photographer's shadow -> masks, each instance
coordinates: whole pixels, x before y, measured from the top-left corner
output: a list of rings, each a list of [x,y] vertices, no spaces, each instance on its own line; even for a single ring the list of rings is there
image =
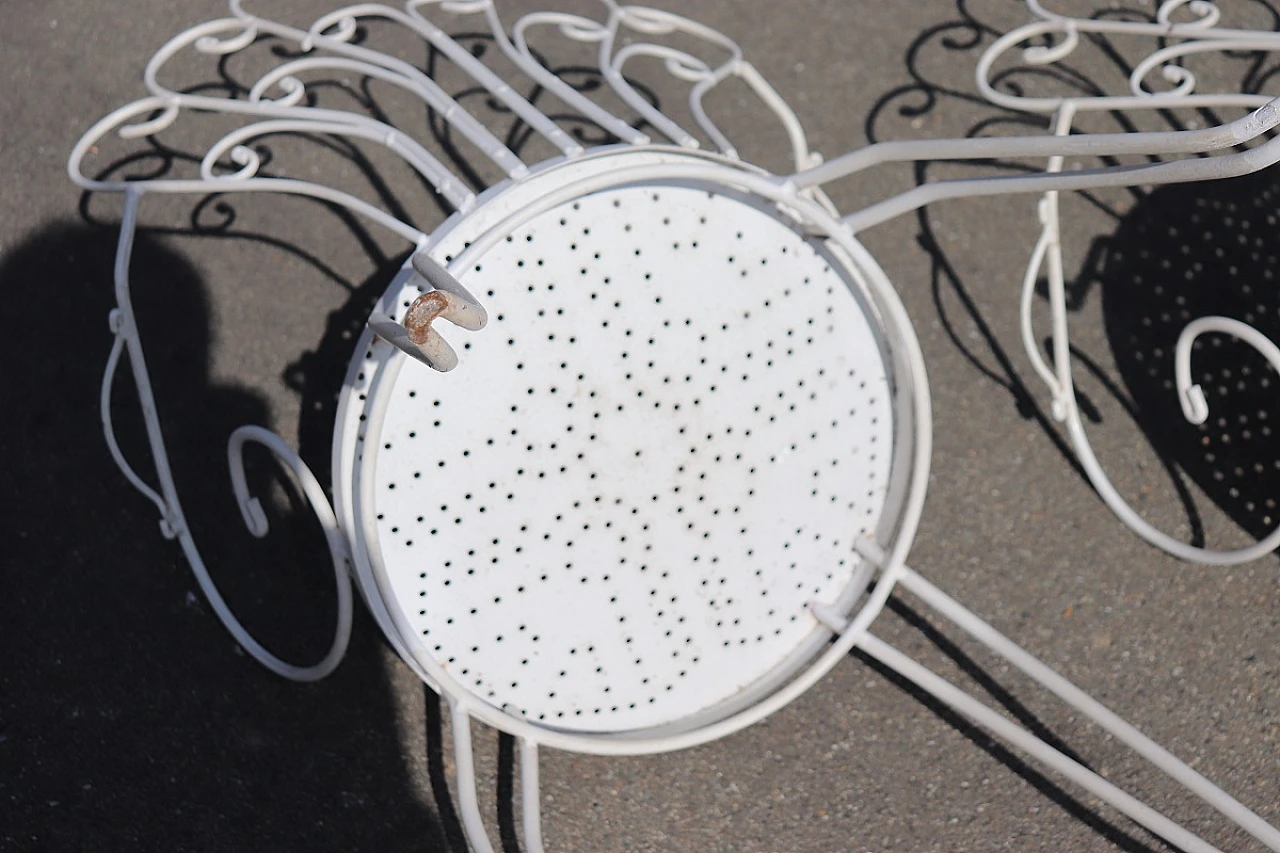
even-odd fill
[[[130,487],[108,453],[99,416],[99,388],[113,335],[108,327],[117,230],[58,222],[47,226],[5,256],[0,278],[11,304],[23,306],[0,338],[8,406],[0,427],[9,490],[5,581],[0,613],[8,662],[0,676],[0,764],[10,769],[0,776],[0,848],[95,849],[342,850],[459,849],[457,828],[437,816],[421,772],[401,743],[387,654],[358,602],[352,644],[346,662],[327,680],[303,686],[277,678],[238,650],[203,598],[177,544],[160,536],[157,508]],[[232,493],[225,448],[230,432],[244,423],[271,427],[264,398],[210,380],[210,308],[206,287],[188,261],[142,231],[135,242],[131,276],[141,334],[179,495],[201,552],[232,609],[267,647],[287,660],[309,663],[325,654],[336,609],[329,555],[310,510],[266,454],[249,454],[250,487],[266,506],[272,532],[258,541],[245,530]],[[144,480],[156,482],[127,362],[121,364],[112,409],[123,453]]]

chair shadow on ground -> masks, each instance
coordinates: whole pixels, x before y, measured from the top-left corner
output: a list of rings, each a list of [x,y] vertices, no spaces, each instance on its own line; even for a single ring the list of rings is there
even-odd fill
[[[1275,286],[1280,269],[1276,224],[1280,214],[1280,175],[1274,170],[1246,178],[1156,189],[1128,212],[1078,281],[1079,290],[1099,289],[1108,341],[1138,426],[1160,456],[1171,462],[1251,538],[1262,539],[1277,527],[1280,492],[1280,438],[1275,427],[1280,391],[1275,369],[1252,347],[1227,335],[1209,334],[1199,339],[1192,352],[1192,378],[1203,387],[1209,402],[1209,418],[1204,425],[1190,425],[1182,415],[1173,381],[1175,345],[1185,325],[1196,318],[1219,315],[1248,323],[1273,342],[1280,340],[1280,290]]]

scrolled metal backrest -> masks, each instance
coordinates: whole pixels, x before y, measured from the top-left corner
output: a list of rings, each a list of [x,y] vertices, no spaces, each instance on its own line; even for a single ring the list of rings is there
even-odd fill
[[[796,169],[816,164],[796,115],[743,56],[736,43],[711,28],[669,12],[601,0],[603,21],[560,12],[532,12],[506,24],[492,0],[410,0],[402,8],[372,3],[355,4],[326,13],[304,29],[251,14],[240,0],[230,0],[231,17],[196,25],[165,43],[147,64],[143,80],[151,95],[119,108],[94,125],[73,149],[69,165],[70,178],[86,190],[180,193],[265,191],[303,194],[344,206],[419,244],[425,235],[362,199],[319,182],[266,176],[252,143],[263,136],[282,133],[318,133],[372,142],[394,153],[430,184],[451,209],[466,213],[477,203],[474,189],[412,134],[367,114],[312,105],[302,76],[320,71],[354,73],[391,84],[413,95],[480,151],[509,180],[526,176],[529,165],[425,72],[412,63],[359,44],[362,22],[378,20],[394,23],[449,59],[494,99],[567,158],[583,155],[585,146],[516,89],[520,82],[503,80],[427,16],[438,11],[453,16],[483,16],[494,42],[526,78],[527,88],[544,87],[582,117],[616,139],[633,145],[661,141],[688,148],[711,146],[725,156],[737,159],[737,149],[705,109],[705,96],[726,79],[743,80],[786,130]],[[149,137],[169,129],[185,111],[240,116],[246,123],[208,144],[195,178],[160,177],[137,181],[93,179],[82,170],[85,158],[111,131],[128,140]],[[294,54],[261,75],[242,97],[219,97],[175,90],[160,81],[164,66],[186,50],[224,59],[268,38],[282,42]],[[632,123],[583,94],[543,64],[529,42],[532,32],[550,27],[566,40],[597,46],[598,73],[619,101],[639,117]],[[689,84],[688,109],[696,128],[685,128],[643,96],[626,74],[627,64],[641,57],[658,59],[672,78]],[[643,39],[686,35],[726,55],[716,64],[674,46]],[[633,125],[651,127],[652,136]]]
[[[997,106],[1029,112],[1052,113],[1070,99],[1087,105],[1090,110],[1146,109],[1158,106],[1179,107],[1259,107],[1273,98],[1250,89],[1250,80],[1243,89],[1224,86],[1222,91],[1200,91],[1200,77],[1179,60],[1196,55],[1250,52],[1266,53],[1280,50],[1280,33],[1251,29],[1219,26],[1224,16],[1217,4],[1206,0],[1163,0],[1147,21],[1114,19],[1101,13],[1089,18],[1062,14],[1047,8],[1038,0],[1026,0],[1029,11],[1038,19],[1002,35],[983,54],[976,67],[976,83],[982,96]],[[1019,60],[1026,66],[1045,68],[1071,60],[1087,37],[1137,39],[1143,47],[1128,74],[1126,92],[1098,92],[1081,96],[1042,97],[1000,90],[997,68],[1005,55],[1020,50]],[[1266,81],[1253,79],[1252,86]]]

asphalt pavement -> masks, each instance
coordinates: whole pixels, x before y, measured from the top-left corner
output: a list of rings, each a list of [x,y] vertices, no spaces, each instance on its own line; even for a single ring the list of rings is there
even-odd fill
[[[0,449],[6,477],[0,645],[0,850],[463,851],[449,780],[453,770],[440,703],[397,658],[359,607],[349,656],[333,676],[312,686],[287,683],[254,664],[215,621],[174,543],[161,537],[155,508],[116,470],[101,434],[98,387],[107,355],[119,197],[82,195],[67,179],[64,162],[76,138],[105,112],[145,94],[140,75],[149,56],[182,27],[227,14],[220,2],[9,0],[0,39],[0,291],[6,299]],[[1274,555],[1233,569],[1187,565],[1145,544],[1118,522],[1079,471],[1019,337],[1016,298],[1038,229],[1033,197],[947,201],[870,230],[863,240],[907,304],[929,368],[935,440],[927,505],[910,560],[927,577],[1271,821],[1280,824],[1280,577]],[[335,393],[368,308],[408,252],[402,240],[296,197],[189,197],[146,201],[131,275],[174,472],[213,573],[248,624],[284,655],[319,656],[335,608],[322,543],[303,512],[279,491],[280,529],[261,543],[242,532],[226,471],[225,440],[237,425],[256,422],[281,433],[327,484]],[[712,744],[672,754],[618,760],[551,752],[543,758],[543,818],[548,850],[808,851],[1165,850],[1163,843],[856,655],[795,702],[758,725]],[[1152,522],[1184,540],[1234,546],[1261,538],[1275,522],[1280,440],[1271,430],[1275,373],[1238,346],[1214,364],[1215,418],[1204,432],[1181,423],[1168,381],[1176,332],[1188,317],[1219,313],[1246,319],[1280,339],[1276,222],[1280,182],[1269,174],[1217,185],[1063,197],[1065,254],[1076,370],[1096,452],[1120,491]],[[794,109],[814,149],[830,157],[874,140],[1043,131],[1043,120],[982,103],[971,79],[981,50],[1029,15],[1018,2],[699,0],[666,6],[726,32]],[[1235,852],[1262,848],[910,597],[897,595],[875,631],[1222,847]],[[429,230],[445,213],[391,158],[284,138],[271,146],[274,165],[400,205],[398,214]],[[727,88],[708,103],[748,160],[785,170],[785,135],[750,105],[746,88]],[[845,212],[931,179],[1018,170],[1018,163],[884,167],[831,189]],[[88,164],[140,175],[191,168],[199,139],[176,127],[159,145],[112,143]],[[478,733],[483,808],[511,845],[511,743]],[[1070,73],[1015,78],[1027,88],[1121,86],[1132,44],[1072,64]],[[177,86],[223,87],[249,79],[241,65],[199,57],[176,62]],[[151,478],[129,383],[118,382],[115,413],[124,453]],[[1208,78],[1267,87],[1266,66],[1233,55],[1209,61]],[[257,0],[259,12],[305,25],[323,9],[305,0]],[[491,180],[462,144],[446,151],[478,184]],[[1204,113],[1137,117],[1139,128],[1214,119]],[[350,102],[396,95],[335,81]],[[1256,27],[1276,24],[1253,7],[1225,10]],[[453,34],[476,34],[481,25],[443,16]],[[1090,129],[1124,127],[1123,118],[1099,116]],[[664,105],[677,102],[659,81],[652,92]],[[423,141],[442,142],[424,120]]]

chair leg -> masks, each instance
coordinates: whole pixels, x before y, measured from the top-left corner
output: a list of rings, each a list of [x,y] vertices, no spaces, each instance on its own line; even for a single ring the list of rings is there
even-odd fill
[[[494,849],[488,837],[479,808],[476,787],[476,777],[469,715],[464,705],[451,697],[448,700],[451,716],[459,807],[466,836],[475,853],[494,853]]]
[[[1270,849],[1280,852],[1280,831],[1092,697],[989,625],[913,570],[904,566],[897,583],[1066,703],[1076,709]],[[877,637],[864,633],[856,639],[855,646],[980,726],[988,730],[1090,792],[1173,845],[1185,850],[1215,853],[1216,848],[1040,739]],[[867,548],[864,555],[875,560],[875,548]],[[828,625],[839,632],[842,626]],[[823,610],[814,613],[823,619]]]
[[[524,828],[524,842],[527,853],[544,853],[541,834],[539,766],[538,746],[535,742],[519,737],[522,787],[522,816]]]

